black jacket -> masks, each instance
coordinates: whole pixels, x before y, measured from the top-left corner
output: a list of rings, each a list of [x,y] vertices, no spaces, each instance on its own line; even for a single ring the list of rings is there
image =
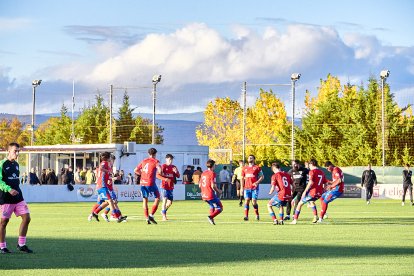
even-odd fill
[[[412,185],[412,181],[411,179],[412,175],[412,171],[410,170],[403,170],[403,184],[406,185]]]
[[[375,172],[372,170],[365,170],[362,175],[361,180],[361,185],[365,186],[366,187],[370,187],[377,184],[377,180]]]

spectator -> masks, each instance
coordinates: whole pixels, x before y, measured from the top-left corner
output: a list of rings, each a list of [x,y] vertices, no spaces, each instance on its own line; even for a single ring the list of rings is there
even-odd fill
[[[126,184],[126,182],[125,175],[123,170],[120,170],[119,174],[120,178],[121,184]]]
[[[77,184],[81,184],[81,179],[80,172],[81,174],[81,170],[79,167],[76,170],[75,174],[74,172],[74,183]]]
[[[37,175],[36,174],[36,169],[34,168],[32,168],[29,174],[29,184],[34,185],[39,184],[39,185],[41,184],[39,179]]]
[[[221,198],[229,198],[229,191],[228,191],[230,180],[231,180],[229,171],[227,170],[227,166],[223,166],[223,169],[220,171],[219,176],[220,184],[220,188],[223,192]]]
[[[119,170],[116,170],[115,174],[113,176],[113,183],[117,185],[122,184],[120,172]]]
[[[63,184],[75,184],[74,177],[74,175],[72,167],[69,166],[68,169],[65,170],[64,177],[62,177]]]
[[[95,184],[96,178],[95,174],[92,167],[89,167],[85,176],[85,184]]]
[[[62,178],[65,173],[65,168],[62,167],[58,175],[58,183],[59,185],[63,184],[63,182]]]
[[[20,183],[23,185],[28,183],[28,176],[26,172],[24,172],[20,180]]]
[[[80,184],[86,184],[86,179],[87,169],[85,166],[81,172],[80,170]]]
[[[47,184],[47,173],[46,169],[42,169],[42,172],[40,178],[40,183],[43,184]]]
[[[201,176],[202,172],[202,168],[200,167],[196,167],[198,168],[194,171],[193,176],[193,183],[195,184],[199,184],[199,183]]]
[[[193,175],[192,166],[190,165],[189,164],[183,174],[183,184],[192,184],[193,182]]]
[[[134,184],[134,180],[132,174],[130,173],[129,172],[126,178],[126,182],[124,182],[128,185],[130,185]]]
[[[48,168],[47,172],[46,179],[47,184],[52,185],[56,185],[58,184],[58,180],[54,170],[49,168]]]

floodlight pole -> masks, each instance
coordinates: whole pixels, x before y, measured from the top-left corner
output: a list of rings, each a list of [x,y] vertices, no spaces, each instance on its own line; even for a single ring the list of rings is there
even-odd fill
[[[246,140],[246,102],[247,86],[247,82],[243,82],[242,92],[243,102],[243,130],[242,149],[242,156],[243,162],[245,162],[245,158]]]
[[[295,160],[295,155],[294,151],[295,147],[295,141],[294,137],[295,131],[294,127],[296,126],[294,125],[295,119],[295,84],[298,79],[299,81],[299,79],[301,75],[297,73],[295,73],[291,75],[291,82],[292,96],[291,94],[292,100],[292,112],[291,131],[291,161]]]
[[[109,143],[112,143],[113,132],[112,129],[112,120],[113,114],[112,116],[113,102],[113,86],[111,83],[110,87],[109,96],[109,107],[110,111],[109,126]]]
[[[152,144],[155,144],[155,122],[156,104],[156,86],[157,82],[153,82],[152,98],[153,102],[152,122]]]

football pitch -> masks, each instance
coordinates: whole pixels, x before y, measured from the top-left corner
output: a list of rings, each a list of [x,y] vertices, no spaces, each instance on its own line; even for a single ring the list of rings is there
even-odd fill
[[[29,204],[32,218],[28,236],[28,245],[36,253],[26,254],[16,252],[17,234],[20,218],[12,217],[7,229],[7,244],[13,254],[0,255],[0,275],[130,275],[145,274],[182,275],[187,274],[200,275],[272,275],[281,274],[318,275],[348,274],[357,275],[378,274],[382,275],[399,274],[414,275],[414,206],[407,204],[403,208],[398,200],[374,200],[370,206],[360,199],[338,199],[331,204],[328,210],[329,218],[322,224],[312,224],[312,211],[304,206],[297,225],[273,225],[267,212],[265,199],[259,202],[261,220],[256,222],[251,209],[251,221],[243,222],[243,208],[238,206],[237,201],[223,200],[224,212],[217,217],[215,227],[207,222],[208,205],[201,201],[176,201],[169,211],[169,221],[163,222],[157,210],[158,225],[146,225],[143,217],[142,204],[137,202],[120,203],[120,208],[128,217],[128,223],[86,221],[93,203],[79,203]]]

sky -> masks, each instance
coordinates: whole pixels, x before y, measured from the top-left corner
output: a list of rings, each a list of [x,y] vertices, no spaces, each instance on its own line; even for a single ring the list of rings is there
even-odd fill
[[[386,1],[380,0],[316,1],[239,0],[177,1],[89,0],[54,1],[50,0],[0,0],[0,17],[0,113],[32,114],[32,79],[42,79],[42,84],[36,88],[36,113],[56,113],[64,103],[71,110],[73,89],[75,93],[75,111],[93,103],[95,95],[99,93],[107,100],[110,85],[114,86],[114,108],[121,104],[123,92],[127,91],[132,105],[139,112],[152,112],[152,75],[162,74],[161,82],[157,84],[157,113],[168,113],[202,111],[208,102],[217,97],[229,97],[235,100],[240,100],[242,82],[248,82],[247,97],[250,105],[257,96],[259,88],[272,89],[285,103],[290,115],[290,86],[264,86],[260,84],[290,84],[290,75],[296,72],[301,73],[301,79],[296,82],[296,115],[300,116],[306,89],[316,96],[320,80],[331,74],[339,77],[342,83],[365,84],[371,76],[378,78],[381,70],[387,69],[391,72],[387,81],[399,105],[414,104],[414,1],[406,0]]]

